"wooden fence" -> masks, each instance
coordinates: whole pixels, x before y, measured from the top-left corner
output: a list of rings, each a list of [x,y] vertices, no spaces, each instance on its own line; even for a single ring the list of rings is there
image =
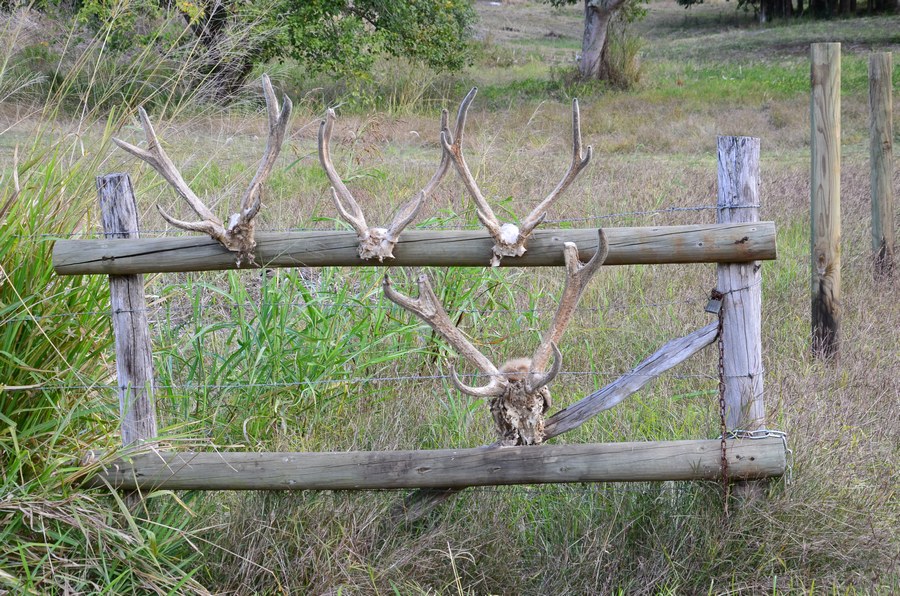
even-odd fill
[[[327,453],[166,452],[140,453],[142,443],[152,445],[157,434],[153,390],[152,354],[145,311],[143,273],[235,269],[235,256],[207,237],[140,239],[133,194],[127,174],[115,174],[97,179],[106,240],[58,240],[52,262],[59,275],[108,274],[110,279],[123,443],[136,447],[134,454],[109,464],[88,485],[110,484],[125,489],[333,489],[410,488],[445,489],[442,494],[475,485],[559,482],[718,479],[726,470],[729,480],[764,478],[783,474],[787,450],[781,436],[740,435],[712,440],[575,445],[543,445],[492,449]],[[765,427],[760,329],[761,299],[761,261],[776,258],[775,224],[758,221],[759,139],[721,136],[718,140],[718,224],[604,229],[610,245],[606,265],[645,263],[717,263],[720,318],[685,337],[672,340],[620,378],[546,419],[546,440],[572,430],[601,412],[616,405],[656,377],[720,338],[726,431],[755,431]],[[257,234],[256,262],[265,267],[372,265],[359,259],[353,233],[325,231]],[[404,231],[390,266],[484,266],[491,254],[493,240],[484,231]],[[576,242],[585,261],[598,249],[597,229],[566,230],[538,228],[530,239],[525,257],[503,259],[502,266],[563,266],[561,243]]]

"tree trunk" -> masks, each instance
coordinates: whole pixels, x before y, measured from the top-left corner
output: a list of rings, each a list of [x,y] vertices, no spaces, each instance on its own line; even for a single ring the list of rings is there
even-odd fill
[[[810,0],[810,10],[814,18],[823,18],[829,15],[829,6],[827,0]]]
[[[229,3],[223,0],[213,0],[204,6],[204,18],[193,22],[189,14],[183,13],[184,18],[193,33],[207,54],[197,68],[204,78],[204,83],[213,95],[212,99],[220,101],[230,101],[239,92],[252,70],[256,56],[253,47],[241,53],[235,52],[231,55],[224,56],[222,47],[224,38],[228,33],[228,25],[230,16]]]
[[[608,64],[606,58],[606,49],[608,38],[608,29],[615,12],[624,4],[625,0],[585,0],[585,23],[583,39],[581,60],[579,66],[579,72],[582,79],[609,80]]]

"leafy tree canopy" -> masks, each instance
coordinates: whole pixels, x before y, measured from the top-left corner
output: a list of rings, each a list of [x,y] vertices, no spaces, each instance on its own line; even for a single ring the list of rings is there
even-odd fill
[[[32,0],[27,6],[65,18],[71,18],[89,30],[103,33],[111,50],[130,51],[163,40],[152,24],[167,15],[179,14],[196,40],[205,48],[209,56],[208,64],[200,69],[220,80],[223,97],[237,88],[255,65],[274,59],[294,58],[310,72],[347,76],[364,76],[379,56],[402,57],[438,70],[457,70],[469,63],[471,52],[470,41],[476,16],[471,0],[66,0]],[[23,4],[24,0],[0,0],[0,10],[11,10]]]
[[[376,57],[380,55],[409,58],[439,70],[457,70],[469,61],[469,39],[476,16],[470,0],[280,0],[272,27],[284,26],[284,33],[271,39],[266,52],[273,57],[287,55],[306,65],[311,71],[358,75],[368,70]]]
[[[646,5],[650,0],[629,0],[623,4],[617,12],[618,16],[625,22],[630,23],[639,21],[647,15],[647,9]],[[542,0],[554,7],[559,7],[576,4],[582,2],[582,0]],[[598,3],[595,0],[584,0],[589,5]]]

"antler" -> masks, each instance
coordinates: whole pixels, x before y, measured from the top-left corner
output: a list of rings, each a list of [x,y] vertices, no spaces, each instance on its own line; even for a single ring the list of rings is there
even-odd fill
[[[453,367],[451,367],[451,377],[455,386],[464,393],[478,397],[497,397],[504,393],[508,384],[507,378],[499,372],[492,362],[475,347],[452,322],[436,296],[426,275],[422,274],[418,278],[419,297],[414,299],[397,292],[392,286],[389,276],[385,275],[383,283],[383,291],[389,299],[403,308],[415,314],[430,326],[465,358],[483,373],[491,377],[488,385],[479,388],[466,386],[459,379]]]
[[[463,385],[452,368],[451,377],[459,391],[478,397],[490,398],[491,411],[503,445],[521,445],[540,444],[544,438],[544,415],[551,407],[551,395],[547,385],[560,373],[562,358],[558,345],[568,325],[585,288],[605,260],[608,253],[608,245],[604,232],[600,228],[598,249],[586,265],[579,262],[577,245],[567,242],[563,248],[567,270],[565,288],[552,324],[532,358],[519,358],[508,361],[498,369],[479,351],[474,347],[451,321],[433,291],[425,274],[419,277],[419,298],[413,299],[398,293],[392,288],[389,278],[385,276],[383,286],[386,296],[395,303],[417,315],[450,343],[457,351],[491,379],[486,387],[474,388]],[[544,372],[551,355],[553,360],[549,371]]]
[[[608,242],[602,227],[598,232],[598,249],[589,261],[583,265],[579,260],[577,246],[570,242],[564,243],[564,256],[567,270],[565,287],[556,314],[549,330],[543,335],[541,343],[532,357],[531,373],[529,377],[527,391],[532,391],[550,382],[559,372],[558,362],[560,358],[557,346],[570,322],[582,294],[594,275],[603,264],[608,254]],[[554,364],[550,371],[543,373],[551,354],[554,358]]]
[[[535,227],[543,221],[550,206],[573,181],[589,162],[592,156],[592,147],[588,146],[586,155],[582,155],[582,140],[580,124],[580,112],[577,99],[573,100],[573,157],[569,168],[564,177],[556,187],[523,221],[521,228],[511,223],[500,223],[485,199],[473,177],[465,161],[462,150],[463,129],[468,109],[478,91],[476,86],[467,94],[459,108],[455,139],[443,131],[441,137],[445,153],[450,155],[466,187],[476,204],[476,211],[479,219],[488,230],[495,242],[491,266],[498,266],[503,256],[521,256],[526,252],[525,243]]]
[[[331,189],[334,202],[339,213],[356,231],[359,242],[359,254],[362,259],[378,258],[379,262],[386,258],[393,258],[392,252],[402,230],[411,223],[423,205],[427,197],[439,183],[449,168],[449,158],[443,154],[437,170],[427,184],[411,199],[399,207],[390,225],[386,228],[376,227],[372,228],[367,225],[363,212],[350,192],[337,173],[330,156],[330,144],[334,122],[336,118],[334,109],[328,109],[319,129],[319,153],[320,161],[332,185]],[[441,116],[441,131],[447,127],[448,113],[444,109]]]
[[[264,155],[254,176],[241,201],[240,211],[231,215],[227,227],[205,205],[190,188],[174,164],[165,152],[157,137],[147,113],[141,106],[138,110],[148,146],[147,151],[117,138],[112,139],[119,147],[149,164],[184,198],[201,220],[193,222],[184,221],[172,217],[158,205],[161,216],[172,225],[186,230],[206,233],[229,250],[237,253],[236,262],[239,267],[243,261],[255,264],[253,252],[256,242],[254,237],[255,217],[261,206],[261,188],[271,172],[283,143],[292,109],[292,101],[285,95],[280,109],[268,75],[263,75],[262,80],[269,121],[269,133]]]

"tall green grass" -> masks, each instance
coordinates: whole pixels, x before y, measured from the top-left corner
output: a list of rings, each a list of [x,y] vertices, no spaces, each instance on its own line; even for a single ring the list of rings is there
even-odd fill
[[[190,69],[190,49],[186,55],[177,34],[168,46],[154,42],[133,55],[110,55],[107,30],[88,37],[76,25],[69,29],[25,9],[3,15],[0,91],[5,104],[20,108],[5,114],[9,123],[2,136],[3,165],[0,177],[0,471],[0,591],[16,593],[147,593],[206,592],[194,578],[194,562],[200,551],[183,529],[191,514],[184,501],[164,493],[149,494],[141,510],[129,510],[115,492],[90,492],[79,489],[79,480],[113,456],[117,440],[114,364],[110,359],[111,338],[107,281],[102,277],[58,277],[50,267],[54,240],[96,232],[94,177],[106,168],[110,136],[129,120],[128,113],[138,102],[187,105],[193,102],[181,76]],[[81,459],[91,450],[101,455],[92,464],[81,466]]]
[[[38,142],[6,173],[1,197],[4,206],[0,228],[0,374],[0,540],[0,587],[15,593],[99,592],[176,591],[181,587],[202,590],[187,566],[196,554],[179,530],[181,508],[175,501],[150,498],[145,514],[129,512],[120,499],[79,490],[77,481],[92,469],[79,466],[79,459],[90,450],[111,451],[116,437],[115,395],[103,390],[110,379],[107,283],[102,277],[57,277],[50,266],[53,241],[85,226],[86,198],[93,194],[92,175],[102,160],[83,156],[67,142]]]

